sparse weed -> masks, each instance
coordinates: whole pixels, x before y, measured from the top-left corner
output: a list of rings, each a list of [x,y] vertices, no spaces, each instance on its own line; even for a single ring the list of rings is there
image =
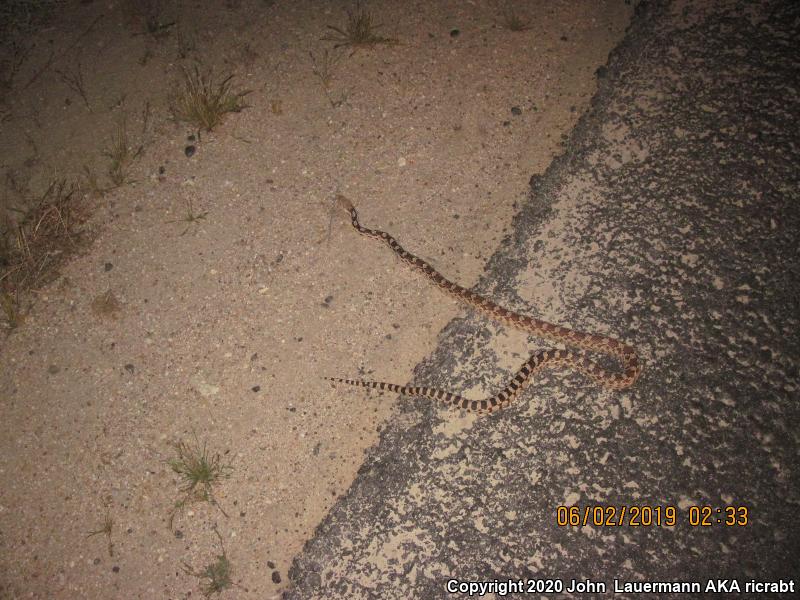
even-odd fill
[[[69,70],[64,70],[64,71],[56,69],[56,71],[63,83],[65,83],[69,89],[78,94],[82,99],[86,107],[91,111],[91,109],[85,89],[82,70],[80,61],[76,61]]]
[[[191,53],[195,52],[197,48],[197,35],[196,30],[187,30],[182,27],[178,27],[176,37],[177,54],[180,59],[186,59],[189,55]]]
[[[140,21],[143,30],[136,33],[140,34],[147,34],[157,39],[168,35],[170,30],[176,23],[175,21],[167,21],[162,12],[164,3],[160,0],[128,0],[129,9],[137,21]]]
[[[36,33],[54,11],[65,0],[0,0],[0,103],[4,102],[6,96],[14,86],[16,77],[20,71],[21,67],[35,46]]]
[[[0,37],[15,35],[30,35],[37,27],[59,4],[64,4],[63,0],[3,0],[0,4]]]
[[[213,487],[223,479],[229,478],[233,469],[231,465],[222,463],[221,458],[219,454],[210,455],[205,444],[200,449],[199,445],[191,446],[183,441],[173,444],[178,456],[168,461],[169,465],[182,481],[181,490],[185,496],[176,502],[169,516],[169,528],[172,529],[175,516],[191,502],[202,501],[208,502],[214,505],[227,517],[227,513],[220,506],[213,495]]]
[[[26,59],[32,48],[32,45],[26,45],[15,39],[0,47],[0,102],[3,102],[6,96],[14,86],[14,81],[22,65]]]
[[[187,213],[184,218],[167,221],[166,223],[186,222],[187,226],[181,234],[181,236],[185,235],[193,224],[197,224],[200,220],[204,220],[209,213],[209,210],[201,213],[194,213],[192,199],[187,199]]]
[[[233,112],[239,112],[246,107],[242,99],[250,91],[234,92],[231,87],[231,81],[234,76],[230,75],[219,83],[215,84],[210,74],[203,74],[197,66],[192,70],[183,69],[184,78],[181,88],[172,100],[173,112],[176,118],[190,123],[209,132],[221,122],[225,114]]]
[[[113,556],[113,543],[111,537],[113,526],[113,520],[109,513],[106,513],[105,519],[101,528],[87,533],[87,538],[93,536],[102,534],[107,536],[108,548],[109,556]]]
[[[123,305],[110,288],[103,293],[95,297],[92,301],[90,305],[93,314],[101,318],[111,319],[115,320],[122,309]]]
[[[335,52],[331,53],[326,48],[318,61],[312,51],[308,51],[312,62],[312,72],[319,80],[323,88],[323,90],[332,108],[336,108],[342,104],[347,100],[347,93],[343,92],[337,99],[332,94],[331,88],[334,72],[343,56]]]
[[[360,48],[372,47],[379,44],[398,44],[398,39],[382,37],[376,34],[376,30],[380,28],[381,24],[375,24],[370,12],[363,8],[357,2],[355,11],[347,10],[348,20],[343,29],[332,25],[326,26],[335,33],[320,38],[323,40],[336,42],[334,48],[345,47],[352,47],[354,52]]]
[[[520,16],[513,7],[507,6],[503,13],[503,26],[512,31],[519,32],[528,30],[532,28],[530,19],[526,19]]]
[[[326,48],[318,61],[313,52],[308,51],[312,62],[312,69],[313,73],[319,80],[325,89],[329,89],[332,82],[334,72],[342,58],[342,54],[332,53]]]
[[[101,197],[111,188],[103,188],[99,183],[97,176],[87,164],[82,167],[84,171],[83,176],[85,180],[85,188],[87,188],[93,197]]]
[[[126,182],[127,174],[128,169],[133,161],[141,154],[144,146],[139,146],[135,151],[130,144],[125,120],[124,119],[119,122],[111,140],[111,145],[104,153],[111,161],[107,172],[110,179],[115,186],[120,186]]]
[[[220,542],[221,554],[217,555],[215,562],[205,566],[202,570],[197,570],[193,568],[187,563],[183,562],[183,570],[188,574],[202,580],[207,580],[200,584],[201,591],[204,597],[208,598],[214,594],[217,594],[230,587],[238,585],[232,581],[233,568],[225,552],[222,538],[215,526],[214,530],[218,537]]]
[[[8,328],[13,330],[20,326],[24,320],[24,315],[20,312],[18,299],[10,293],[5,291],[0,294],[0,301]]]

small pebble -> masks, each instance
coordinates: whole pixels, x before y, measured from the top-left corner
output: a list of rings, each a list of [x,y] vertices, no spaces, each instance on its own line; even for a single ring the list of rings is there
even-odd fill
[[[56,374],[60,372],[60,367],[54,364],[53,364],[48,367],[48,373],[52,375]]]
[[[273,583],[278,584],[281,582],[281,577],[279,572],[277,571],[273,571],[271,576]]]
[[[124,368],[128,373],[133,374],[135,369],[134,365],[130,363],[124,365]]]
[[[184,151],[186,156],[188,157],[192,157],[195,153],[197,148],[193,145],[189,145],[187,146],[186,146]]]
[[[521,108],[517,106],[513,106],[511,109],[511,113],[516,116],[518,116],[522,114],[522,110]]]
[[[255,393],[259,392],[261,388],[260,387],[259,385],[256,385],[252,387],[251,390]]]
[[[460,30],[458,29],[454,29],[450,31],[450,36],[454,38],[459,36],[460,34]]]
[[[271,561],[267,561],[267,565],[269,569],[275,569],[275,563]]]
[[[105,272],[108,272],[113,269],[113,264],[109,262],[107,262],[104,264],[104,268]]]

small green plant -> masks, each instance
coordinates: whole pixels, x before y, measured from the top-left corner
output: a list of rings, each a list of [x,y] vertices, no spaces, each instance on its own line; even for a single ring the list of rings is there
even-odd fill
[[[216,556],[216,561],[199,570],[193,568],[185,562],[183,564],[183,570],[188,574],[202,580],[207,580],[200,584],[202,594],[207,598],[214,594],[217,594],[230,587],[237,585],[232,580],[233,569],[225,551],[222,538],[215,526],[214,531],[219,539],[221,549],[222,553]]]
[[[529,19],[526,19],[520,16],[513,7],[509,6],[504,10],[503,17],[503,26],[512,31],[519,32],[528,30],[532,28],[532,26]]]
[[[214,83],[211,75],[202,73],[196,66],[192,71],[184,69],[182,85],[173,100],[173,112],[176,118],[190,123],[199,128],[209,131],[220,124],[225,114],[240,111],[246,108],[242,98],[250,91],[235,92],[231,89],[231,82],[234,76],[230,75],[219,83]]]
[[[109,513],[106,513],[105,519],[101,528],[87,533],[87,538],[102,534],[107,536],[108,548],[109,556],[113,556],[113,543],[111,537],[113,526],[113,520]]]
[[[320,38],[323,40],[336,42],[335,49],[343,46],[353,48],[354,53],[359,48],[372,47],[379,44],[398,44],[398,39],[382,37],[375,33],[382,26],[374,23],[371,13],[357,3],[355,11],[347,10],[348,20],[343,29],[329,24],[326,28],[331,29],[334,33]]]
[[[213,487],[223,479],[229,478],[232,472],[232,466],[222,463],[219,453],[212,455],[208,452],[205,442],[201,449],[198,445],[192,446],[184,442],[178,442],[173,445],[177,453],[177,457],[168,461],[169,465],[182,481],[181,491],[185,494],[183,498],[175,503],[169,518],[169,529],[173,528],[174,519],[178,512],[183,511],[188,503],[199,501],[209,502],[214,505],[227,517],[226,513],[214,498]]]
[[[193,204],[191,199],[187,199],[187,213],[184,218],[167,221],[167,223],[186,222],[187,226],[181,234],[181,236],[185,235],[193,224],[197,224],[200,220],[204,220],[209,213],[209,211],[195,214],[193,210]]]
[[[115,131],[111,139],[111,146],[105,151],[105,155],[111,160],[107,173],[114,186],[118,187],[122,185],[126,182],[128,169],[132,163],[141,153],[144,147],[140,145],[135,151],[131,146],[127,130],[126,122],[124,119],[119,122]]]

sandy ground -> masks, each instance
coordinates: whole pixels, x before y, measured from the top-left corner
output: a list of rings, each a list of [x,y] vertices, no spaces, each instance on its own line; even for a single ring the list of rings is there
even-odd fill
[[[464,286],[473,285],[527,190],[530,175],[543,172],[594,93],[597,70],[623,34],[633,8],[621,0],[598,2],[519,2],[516,9],[531,25],[521,33],[504,28],[502,4],[487,2],[371,2],[368,6],[384,34],[400,42],[352,53],[320,38],[345,23],[348,3],[242,1],[216,3],[201,12],[190,2],[166,3],[157,23],[174,25],[147,35],[140,2],[71,2],[39,33],[4,103],[0,155],[5,184],[4,208],[21,205],[20,189],[33,196],[57,176],[82,182],[82,202],[91,207],[92,245],[66,265],[53,283],[30,294],[24,324],[2,340],[0,384],[0,595],[4,598],[184,598],[198,594],[204,581],[192,575],[224,553],[232,566],[234,586],[222,593],[229,597],[277,597],[287,584],[287,567],[340,493],[347,488],[392,408],[392,399],[328,386],[320,376],[364,376],[402,383],[435,345],[438,331],[463,309],[395,261],[388,250],[357,235],[330,203],[337,192],[354,201],[366,226],[391,231],[406,247]],[[246,91],[247,108],[195,142],[186,140],[197,131],[170,118],[170,97],[183,69],[198,63]],[[203,448],[232,469],[214,488],[214,504],[193,502],[168,525],[182,483],[169,465],[179,441]],[[87,167],[105,188],[111,135],[124,120],[132,148],[142,147],[122,186],[94,195],[83,177]],[[327,91],[312,70],[327,50],[339,58]],[[184,222],[189,206],[203,220]],[[112,535],[88,533],[102,529],[108,516]]]

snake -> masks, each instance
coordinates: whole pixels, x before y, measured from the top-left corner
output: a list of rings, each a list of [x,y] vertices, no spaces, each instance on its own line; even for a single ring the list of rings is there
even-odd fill
[[[535,374],[546,368],[565,367],[582,373],[607,389],[620,390],[632,386],[641,374],[642,366],[636,351],[632,346],[610,336],[582,332],[509,310],[486,298],[447,279],[424,260],[404,249],[394,237],[385,231],[367,228],[361,225],[356,208],[348,198],[338,193],[335,199],[336,206],[347,213],[355,230],[363,236],[385,243],[404,264],[421,274],[439,288],[459,301],[496,321],[549,341],[563,344],[571,349],[555,348],[533,352],[504,388],[492,396],[481,399],[469,399],[445,390],[423,386],[406,386],[379,381],[323,377],[334,385],[342,384],[398,393],[407,396],[426,397],[469,412],[488,414],[509,406],[532,381]],[[586,352],[594,352],[610,356],[619,363],[621,369],[614,371],[606,370],[590,358]]]

